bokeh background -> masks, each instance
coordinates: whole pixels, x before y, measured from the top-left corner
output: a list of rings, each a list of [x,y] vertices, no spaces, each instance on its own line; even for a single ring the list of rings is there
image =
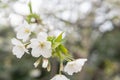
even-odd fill
[[[73,56],[77,59],[78,58],[88,58],[88,60],[80,73],[75,74],[72,76],[68,76],[68,75],[64,73],[66,76],[72,80],[120,80],[120,0],[39,0],[37,1],[41,4],[40,11],[41,18],[47,23],[52,25],[51,29],[52,28],[55,28],[57,32],[61,31],[65,31],[66,33],[65,41],[65,45]],[[12,6],[16,0],[0,0],[0,80],[48,80],[52,78],[58,71],[58,65],[59,65],[56,59],[51,59],[52,65],[53,66],[51,72],[47,72],[46,68],[45,70],[40,68],[42,67],[34,68],[33,63],[34,63],[36,59],[32,57],[30,56],[32,55],[24,55],[21,59],[17,59],[12,53],[12,49],[11,38],[15,37],[15,34],[12,26],[10,26],[9,19],[9,14],[12,13]]]

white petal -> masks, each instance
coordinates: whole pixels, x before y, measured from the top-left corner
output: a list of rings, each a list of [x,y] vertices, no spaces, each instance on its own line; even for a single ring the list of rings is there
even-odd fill
[[[21,58],[24,54],[24,49],[23,48],[18,46],[14,46],[12,52],[13,50],[13,54],[16,55],[17,58]]]
[[[75,65],[77,65],[73,62],[68,62],[66,66],[64,67],[64,71],[68,73],[69,75],[73,75],[75,69]]]
[[[48,58],[52,56],[52,50],[50,49],[41,49],[40,52],[41,50],[41,55],[46,58]]]
[[[31,30],[28,28],[26,28],[28,27],[25,25],[18,27],[16,30],[17,32],[17,37],[18,39],[22,39],[23,41],[24,42],[28,40],[31,33]],[[24,26],[26,26],[26,27],[23,27]],[[27,30],[28,32],[25,31]],[[30,27],[30,26],[29,25],[29,27]]]
[[[29,34],[25,34],[23,37],[23,42],[25,42],[29,39],[30,33]]]
[[[18,39],[23,39],[24,33],[22,32],[18,32],[16,36]]]
[[[46,41],[47,39],[47,33],[43,32],[41,32],[37,35],[39,36],[37,37],[39,41]]]
[[[30,42],[31,42],[30,46],[31,48],[35,48],[39,46],[39,41],[36,39],[31,39]]]
[[[24,32],[24,28],[25,24],[24,26],[23,24],[15,28],[16,32],[19,33],[19,34]]]
[[[37,48],[32,48],[32,52],[31,53],[33,57],[39,57],[41,55],[41,51],[40,51],[39,47]]]
[[[45,48],[46,49],[51,49],[51,42],[47,41],[44,42]]]
[[[21,45],[22,46],[23,45],[20,41],[15,38],[14,37],[11,41],[13,45]]]
[[[28,33],[18,32],[17,35],[18,40],[19,39],[23,39],[23,42],[27,41],[29,39],[30,33],[26,34]]]
[[[38,34],[40,33],[38,32],[47,32],[47,31],[46,27],[44,27],[41,25],[35,24],[37,25],[34,25],[32,26],[35,33]]]
[[[51,79],[49,80],[71,80],[66,77],[67,76],[62,75],[57,75],[55,76]]]
[[[77,63],[82,66],[84,65],[84,63],[88,60],[86,59],[77,59],[76,62]]]

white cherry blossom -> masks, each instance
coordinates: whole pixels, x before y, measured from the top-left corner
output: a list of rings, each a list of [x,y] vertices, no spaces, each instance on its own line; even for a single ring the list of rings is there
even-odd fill
[[[47,41],[47,34],[45,32],[41,32],[39,33],[37,38],[29,40],[31,41],[30,47],[31,45],[32,50],[31,53],[33,57],[38,57],[42,55],[43,57],[47,58],[51,57],[51,53],[52,51],[51,46],[51,42]]]
[[[18,26],[22,24],[24,20],[23,16],[13,13],[12,12],[9,16],[10,23],[14,28],[14,26]]]
[[[17,58],[21,58],[24,54],[26,51],[28,54],[28,50],[25,48],[24,44],[23,44],[18,40],[14,38],[10,41],[12,41],[12,43],[14,46],[12,51],[14,55],[16,55]]]
[[[60,74],[55,76],[50,80],[71,80],[69,79],[65,76]]]
[[[32,30],[32,26],[26,23],[23,24],[16,28],[17,36],[18,39],[22,39],[23,41],[24,42],[28,40],[30,35],[31,35]]]
[[[88,59],[77,59],[77,60],[66,63],[68,64],[64,67],[64,71],[68,73],[69,75],[73,75],[73,73],[75,73],[80,72],[84,64],[87,60]]]

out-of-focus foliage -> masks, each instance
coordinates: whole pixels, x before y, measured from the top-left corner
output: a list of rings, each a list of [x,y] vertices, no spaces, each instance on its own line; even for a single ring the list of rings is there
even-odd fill
[[[86,76],[88,77],[85,77],[85,80],[119,80],[120,74],[120,63],[119,65],[120,59],[120,51],[119,47],[120,37],[119,32],[120,34],[120,28],[115,28],[113,31],[105,33],[99,38],[98,38],[93,46],[90,51],[89,58],[90,62],[89,62],[87,67],[89,68],[86,71]],[[117,78],[119,79],[116,79]]]
[[[66,32],[66,36],[65,43],[71,54],[73,54],[75,58],[82,57],[88,57],[88,61],[81,72],[79,74],[75,74],[71,79],[72,80],[120,80],[120,13],[120,1],[118,0],[39,0],[41,1],[41,5],[40,14],[42,19],[48,23],[54,26],[54,28],[65,31]],[[46,70],[42,70],[39,66],[39,70],[34,68],[33,64],[36,59],[33,59],[29,56],[25,56],[20,60],[15,57],[11,52],[11,41],[10,41],[13,36],[15,36],[12,27],[10,27],[8,20],[9,13],[13,12],[12,11],[12,7],[11,7],[15,1],[16,0],[0,0],[0,80],[47,80],[51,78],[56,73],[58,68],[54,67],[50,73],[46,73]],[[57,61],[52,61],[57,63],[52,65],[58,65]]]

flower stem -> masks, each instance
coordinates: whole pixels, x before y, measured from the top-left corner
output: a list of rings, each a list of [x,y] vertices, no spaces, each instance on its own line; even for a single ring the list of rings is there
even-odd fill
[[[32,11],[32,6],[30,1],[28,5],[29,6],[30,12],[30,13],[34,13]]]

